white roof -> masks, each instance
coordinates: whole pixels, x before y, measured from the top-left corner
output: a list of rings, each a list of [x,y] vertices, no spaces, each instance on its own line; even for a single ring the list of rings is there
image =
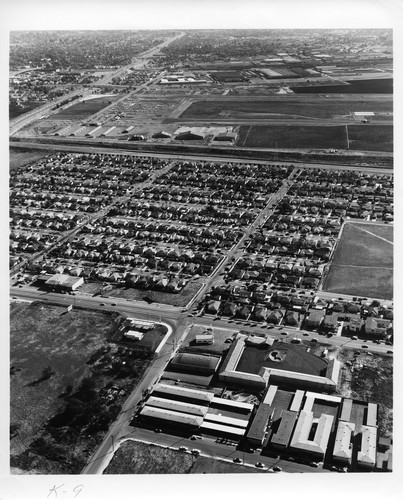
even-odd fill
[[[262,402],[265,404],[271,405],[277,392],[278,386],[274,385],[270,385],[266,394]]]
[[[221,424],[226,425],[243,428],[246,428],[248,424],[248,420],[239,419],[211,413],[207,413],[205,416],[205,421],[209,421]]]
[[[252,411],[254,407],[254,405],[250,403],[245,403],[245,402],[226,399],[218,397],[214,397],[214,399],[210,403],[215,404],[223,406],[229,406],[235,408],[235,407]]]
[[[313,413],[302,410],[300,413],[290,446],[296,449],[319,454],[324,455],[326,451],[334,417],[332,415],[322,414],[319,419],[315,419]],[[317,426],[316,431],[312,440],[308,439],[314,422]]]
[[[357,458],[357,463],[360,465],[364,465],[371,466],[375,465],[376,459],[377,428],[372,426],[366,426],[362,425],[361,428],[362,435],[361,444],[361,451],[358,451]]]
[[[205,420],[201,426],[201,429],[218,431],[225,434],[231,434],[235,435],[240,436],[244,435],[245,431],[245,429],[240,429],[242,428],[228,426],[206,421]]]
[[[297,411],[297,413],[300,409],[303,398],[305,394],[305,391],[301,390],[297,390],[292,401],[292,403],[290,407],[290,411]]]
[[[351,440],[351,436],[354,432],[355,428],[355,424],[350,422],[339,421],[335,441],[333,455],[334,458],[339,458],[351,460],[352,454],[352,447],[350,447]]]

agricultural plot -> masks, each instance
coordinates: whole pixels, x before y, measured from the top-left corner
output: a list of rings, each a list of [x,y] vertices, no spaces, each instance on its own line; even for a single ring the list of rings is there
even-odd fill
[[[330,292],[373,297],[387,299],[393,299],[393,227],[372,224],[346,223],[327,276],[322,289]]]
[[[82,101],[67,108],[52,116],[52,120],[78,120],[76,121],[84,120],[90,116],[94,114],[108,106],[117,98],[115,97],[109,97],[105,98],[99,98]]]
[[[353,150],[374,151],[393,151],[393,125],[387,125],[377,126],[375,125],[356,125],[348,127],[349,139],[349,149]]]
[[[314,126],[310,127],[298,126],[241,126],[237,143],[241,147],[268,148],[323,148],[346,149],[347,142],[345,126],[333,126],[325,127]]]

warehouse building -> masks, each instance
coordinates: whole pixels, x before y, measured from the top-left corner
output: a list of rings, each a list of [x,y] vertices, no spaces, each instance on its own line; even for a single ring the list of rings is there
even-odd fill
[[[200,373],[206,375],[211,375],[215,373],[221,360],[221,356],[202,354],[178,353],[171,362],[169,368],[173,371],[182,371],[190,373]]]
[[[197,390],[179,386],[166,384],[162,383],[158,383],[153,390],[152,395],[155,396],[193,404],[207,406],[211,403],[214,398],[214,393],[205,391]]]
[[[205,420],[201,425],[200,430],[212,435],[238,440],[245,434],[245,429],[243,428],[230,426],[217,423],[210,421]]]
[[[199,416],[187,413],[178,412],[156,407],[145,405],[139,414],[141,420],[151,424],[158,425],[162,423],[168,424],[175,427],[176,426],[187,427],[193,429],[199,428],[203,422],[203,416]]]
[[[377,428],[372,426],[367,426],[363,425],[359,428],[358,437],[359,441],[360,441],[357,445],[358,449],[357,456],[357,466],[360,468],[370,470],[374,468],[376,463],[376,456],[377,434]]]
[[[146,402],[146,406],[159,408],[182,413],[188,413],[193,415],[205,417],[209,408],[203,406],[176,401],[168,399],[161,398],[153,396],[150,396]]]
[[[254,405],[250,403],[228,399],[218,397],[214,397],[211,402],[211,407],[219,409],[221,408],[227,410],[238,413],[247,414],[252,412]]]

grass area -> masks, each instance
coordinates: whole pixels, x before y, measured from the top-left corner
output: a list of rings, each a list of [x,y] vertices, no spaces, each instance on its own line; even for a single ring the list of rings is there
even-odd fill
[[[147,290],[142,290],[131,288],[117,288],[104,294],[112,297],[125,298],[131,300],[138,300],[136,301],[144,300],[179,307],[185,307],[188,303],[197,293],[203,285],[199,283],[189,283],[178,293],[170,293]]]
[[[192,467],[193,459],[191,455],[144,443],[133,441],[125,441],[119,448],[103,474],[184,474],[189,473]]]
[[[346,149],[347,142],[345,126],[247,126],[241,126],[237,145],[242,147],[273,148],[325,148]]]
[[[10,148],[9,154],[10,162],[9,160],[10,170],[12,170],[21,167],[25,165],[30,164],[40,159],[45,157],[48,153],[43,151],[37,151],[35,150],[31,151],[27,151],[16,149]]]
[[[108,342],[118,325],[116,312],[112,314],[83,310],[73,310],[67,314],[64,307],[47,305],[36,302],[13,307],[11,316],[10,361],[11,365],[10,404],[11,465],[24,470],[37,469],[43,473],[79,473],[90,455],[118,413],[123,402],[148,365],[150,355],[133,351]]]
[[[52,120],[80,119],[84,119],[94,114],[103,109],[117,99],[113,97],[108,97],[106,98],[98,98],[82,101],[67,108],[63,110],[52,116]]]
[[[323,289],[330,292],[343,293],[389,299],[393,298],[393,227],[367,224],[351,223],[346,223],[338,245],[328,274],[324,283]]]
[[[327,365],[326,361],[307,352],[305,347],[289,344],[280,344],[276,343],[269,349],[260,348],[251,346],[246,346],[241,356],[236,369],[238,371],[258,374],[262,367],[266,367],[287,370],[300,373],[305,373],[315,375],[323,375],[326,369]],[[275,357],[282,360],[279,362],[271,361],[269,357],[270,353],[276,353]]]
[[[342,99],[335,97],[321,99],[303,96],[295,97],[287,96],[286,98],[280,97],[270,97],[259,99],[233,99],[227,98],[195,101],[182,113],[181,118],[192,119],[213,119],[224,115],[242,119],[259,118],[275,118],[276,113],[281,119],[294,116],[298,117],[327,118],[349,115],[353,112],[366,111],[381,112],[393,112],[393,106],[392,99],[376,101],[370,98],[361,98]]]

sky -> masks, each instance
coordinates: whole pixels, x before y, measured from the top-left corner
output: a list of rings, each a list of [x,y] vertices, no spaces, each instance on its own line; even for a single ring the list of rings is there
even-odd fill
[[[1,24],[10,29],[110,29],[237,28],[357,27],[390,27],[403,12],[403,3],[399,0],[249,0],[92,0],[2,0],[0,9],[3,13]]]

